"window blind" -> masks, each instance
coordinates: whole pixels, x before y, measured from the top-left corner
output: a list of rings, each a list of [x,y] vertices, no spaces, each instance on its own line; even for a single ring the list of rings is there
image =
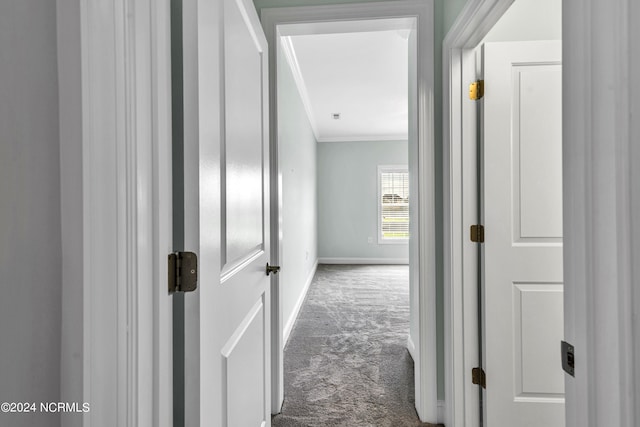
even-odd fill
[[[409,181],[408,172],[393,172],[381,172],[380,180],[381,188],[381,234],[383,239],[409,239]]]

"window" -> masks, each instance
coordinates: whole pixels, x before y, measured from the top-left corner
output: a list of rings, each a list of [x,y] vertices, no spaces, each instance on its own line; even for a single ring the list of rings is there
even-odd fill
[[[406,243],[409,237],[409,183],[408,170],[406,166],[378,166],[378,193],[379,243]]]

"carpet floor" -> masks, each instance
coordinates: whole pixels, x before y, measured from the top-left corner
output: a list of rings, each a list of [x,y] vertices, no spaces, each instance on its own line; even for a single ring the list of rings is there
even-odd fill
[[[319,265],[317,271],[285,349],[284,363],[285,398],[281,414],[273,416],[272,425],[278,427],[355,426],[395,427],[402,426],[432,426],[419,421],[414,406],[413,362],[406,348],[409,325],[409,275],[407,266],[369,266]]]

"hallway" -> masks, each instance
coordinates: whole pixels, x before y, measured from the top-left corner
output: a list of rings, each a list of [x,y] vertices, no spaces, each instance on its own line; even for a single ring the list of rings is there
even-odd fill
[[[320,265],[316,273],[285,350],[284,366],[285,372],[285,397],[282,413],[273,418],[273,426],[429,426],[419,421],[414,408],[413,362],[406,348],[409,325],[409,266]]]

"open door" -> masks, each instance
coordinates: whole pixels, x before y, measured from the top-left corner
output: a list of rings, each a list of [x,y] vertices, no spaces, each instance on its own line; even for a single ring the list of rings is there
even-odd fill
[[[251,0],[232,0],[216,1],[184,0],[182,5],[184,84],[184,211],[185,250],[198,253],[198,290],[184,295],[184,350],[184,374],[184,421],[186,426],[270,426],[270,282],[266,266],[270,262],[267,43]]]
[[[557,427],[564,426],[564,378],[561,366],[560,345],[563,335],[562,170],[562,94],[561,41],[487,43],[484,47],[484,120],[483,205],[485,232],[484,255],[484,355],[486,375],[486,400],[485,425],[493,427]]]

